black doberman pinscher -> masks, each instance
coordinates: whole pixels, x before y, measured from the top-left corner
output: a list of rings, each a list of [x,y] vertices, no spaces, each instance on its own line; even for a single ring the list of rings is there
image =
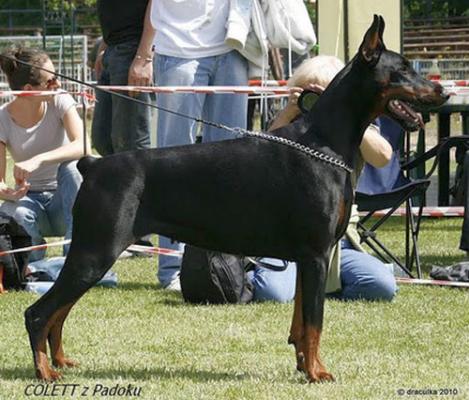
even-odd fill
[[[406,129],[416,129],[421,121],[413,108],[441,105],[446,99],[441,86],[418,77],[404,57],[385,48],[382,36],[385,25],[382,17],[375,16],[373,23],[365,35],[357,55],[338,75],[321,96],[309,114],[292,124],[273,133],[278,136],[295,137],[298,146],[287,145],[260,137],[250,136],[232,140],[196,145],[128,152],[99,159],[83,158],[78,165],[85,178],[75,202],[73,240],[63,270],[52,288],[25,312],[26,324],[32,349],[37,378],[54,381],[61,375],[49,366],[46,353],[48,340],[53,363],[56,367],[73,366],[74,362],[65,358],[62,345],[62,328],[66,317],[77,300],[99,280],[113,264],[121,252],[141,237],[149,233],[157,233],[204,248],[235,254],[266,256],[297,261],[298,269],[294,312],[289,341],[295,345],[298,370],[303,370],[311,382],[333,379],[320,361],[319,350],[328,262],[331,248],[343,234],[348,221],[353,195],[348,169],[327,161],[329,156],[353,167],[364,130],[379,115],[386,114],[398,122]],[[314,157],[310,149],[319,150],[327,156]]]

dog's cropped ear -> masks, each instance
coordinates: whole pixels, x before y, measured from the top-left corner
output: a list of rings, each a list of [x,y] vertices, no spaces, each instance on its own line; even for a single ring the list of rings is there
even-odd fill
[[[383,17],[382,16],[378,16],[378,17],[380,21],[379,30],[379,35],[381,42],[383,46],[384,47],[385,47],[383,37],[383,35],[385,27],[385,22]]]
[[[381,16],[374,15],[374,19],[372,24],[365,34],[361,45],[359,51],[360,56],[371,66],[375,66],[378,62],[382,52],[385,48],[383,40],[383,34],[385,25],[384,20]]]

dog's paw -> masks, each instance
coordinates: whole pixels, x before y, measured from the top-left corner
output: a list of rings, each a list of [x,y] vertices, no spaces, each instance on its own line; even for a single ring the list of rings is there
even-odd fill
[[[40,380],[46,382],[53,382],[61,379],[62,378],[62,374],[50,368],[46,368],[48,369],[40,369],[36,370],[36,377]]]
[[[332,374],[329,373],[323,370],[319,371],[314,371],[310,373],[307,373],[307,377],[310,383],[333,382],[336,381]]]
[[[66,358],[60,358],[62,359],[57,359],[53,360],[53,365],[58,368],[71,368],[79,366],[79,363],[73,360]]]

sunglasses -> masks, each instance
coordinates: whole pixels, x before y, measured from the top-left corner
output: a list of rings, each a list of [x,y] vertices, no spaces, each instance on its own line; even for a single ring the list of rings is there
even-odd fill
[[[302,113],[307,113],[312,110],[312,109],[318,100],[320,96],[321,93],[319,91],[315,91],[311,90],[308,89],[303,91],[298,99],[298,106],[300,109]]]
[[[45,84],[47,88],[49,88],[56,85],[58,80],[58,77],[55,75],[48,79]]]

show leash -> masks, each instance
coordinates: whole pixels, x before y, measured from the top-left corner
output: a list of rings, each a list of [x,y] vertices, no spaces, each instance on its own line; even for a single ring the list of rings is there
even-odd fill
[[[128,100],[162,111],[167,112],[180,117],[193,120],[199,123],[228,131],[237,136],[244,136],[262,139],[282,144],[301,152],[312,158],[329,164],[344,170],[348,173],[352,173],[353,169],[343,161],[320,151],[287,139],[259,132],[252,131],[238,127],[232,128],[220,123],[216,123],[212,121],[208,121],[201,118],[188,115],[147,102],[125,94],[104,88],[100,85],[96,85],[65,75],[15,58],[0,54],[0,57],[14,61],[27,66],[39,69],[69,81],[97,90]],[[86,105],[82,99],[83,106],[84,154],[87,155],[86,120]]]

